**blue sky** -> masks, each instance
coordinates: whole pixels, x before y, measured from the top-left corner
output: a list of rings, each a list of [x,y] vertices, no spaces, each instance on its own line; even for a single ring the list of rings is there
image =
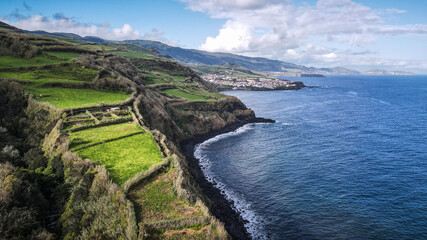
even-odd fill
[[[412,71],[418,73],[427,73],[427,7],[427,1],[423,0],[402,1],[398,0],[231,0],[133,0],[129,1],[89,0],[58,1],[38,0],[1,0],[0,5],[0,19],[23,29],[70,32],[82,35],[93,35],[113,40],[132,39],[150,39],[188,48],[235,53],[248,56],[266,57],[309,66],[322,67],[342,66],[360,70],[375,68]]]

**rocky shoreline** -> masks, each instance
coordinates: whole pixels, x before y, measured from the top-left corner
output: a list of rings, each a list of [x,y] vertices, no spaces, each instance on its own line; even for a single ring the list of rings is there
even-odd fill
[[[224,223],[226,229],[233,239],[250,239],[249,235],[244,225],[244,221],[240,214],[233,209],[232,203],[227,200],[224,195],[221,194],[220,190],[206,179],[200,167],[198,159],[194,157],[194,150],[196,145],[216,136],[225,133],[233,131],[249,123],[274,123],[274,120],[262,118],[253,118],[253,119],[232,124],[220,130],[210,132],[206,134],[197,135],[188,140],[183,141],[180,145],[182,152],[186,158],[193,175],[195,178],[203,193],[211,202],[209,208],[214,216]]]

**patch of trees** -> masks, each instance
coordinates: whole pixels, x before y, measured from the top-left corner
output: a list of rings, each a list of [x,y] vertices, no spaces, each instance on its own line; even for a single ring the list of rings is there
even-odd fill
[[[59,197],[58,193],[61,192],[61,180],[62,164],[57,161],[50,161],[44,156],[40,146],[40,140],[48,130],[49,126],[45,120],[49,118],[43,115],[37,116],[28,104],[27,97],[18,83],[2,80],[0,84],[0,237],[6,239],[53,239],[55,235],[55,214],[58,210]],[[41,124],[34,124],[34,121],[41,121]]]
[[[24,58],[29,59],[40,54],[41,52],[40,48],[30,43],[27,39],[18,37],[19,36],[14,36],[10,34],[6,34],[2,33],[4,34],[0,34],[0,56],[9,56],[19,58]]]

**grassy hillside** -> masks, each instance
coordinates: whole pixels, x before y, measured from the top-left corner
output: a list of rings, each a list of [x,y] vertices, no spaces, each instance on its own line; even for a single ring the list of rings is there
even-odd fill
[[[119,103],[125,101],[131,95],[124,92],[105,91],[101,91],[90,89],[78,89],[72,88],[50,87],[45,87],[38,85],[29,85],[23,87],[35,96],[34,98],[42,102],[46,102],[51,104],[59,108],[75,108],[79,107],[92,106],[102,104],[106,104]]]
[[[153,164],[162,162],[162,157],[151,135],[144,132],[134,123],[122,123],[120,124],[93,128],[72,133],[70,137],[71,143],[71,150],[76,152],[83,158],[87,158],[105,165],[110,174],[111,178],[118,184],[122,184],[131,177],[142,170],[146,170]]]
[[[168,95],[177,97],[185,99],[192,101],[207,101],[212,100],[214,99],[203,97],[198,96],[190,94],[189,94],[181,90],[177,89],[168,89],[162,91]]]
[[[28,34],[0,22],[0,194],[0,238],[13,239],[224,239],[228,236],[222,224],[215,219],[200,199],[204,197],[193,180],[184,159],[179,151],[177,139],[185,139],[187,130],[181,128],[189,122],[179,122],[184,111],[179,108],[187,105],[211,103],[213,108],[226,108],[223,117],[237,122],[237,117],[231,117],[227,111],[233,111],[232,103],[228,103],[225,95],[217,93],[215,87],[201,79],[195,72],[160,54],[155,50],[128,44],[110,42],[104,45],[102,40],[91,37],[80,39],[74,34],[60,33],[50,37]],[[207,117],[204,121],[218,121]],[[153,118],[159,118],[155,123],[160,126],[153,124]],[[96,41],[100,43],[89,43],[85,40]],[[201,118],[202,113],[194,113]]]

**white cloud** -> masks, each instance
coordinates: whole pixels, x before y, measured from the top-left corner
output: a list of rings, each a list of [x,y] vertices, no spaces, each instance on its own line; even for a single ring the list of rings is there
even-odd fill
[[[194,11],[198,11],[213,14],[223,10],[247,9],[252,10],[265,7],[265,6],[270,5],[288,2],[291,2],[291,0],[206,0],[180,0],[183,2],[187,3],[189,8]]]
[[[6,19],[1,19],[4,21],[16,27],[23,29],[32,31],[37,30],[42,30],[50,32],[64,32],[73,33],[77,34],[81,36],[95,36],[107,39],[114,40],[133,39],[140,38],[140,32],[136,30],[133,30],[129,24],[125,24],[120,28],[115,28],[111,29],[108,24],[96,25],[92,25],[81,23],[65,16],[61,14],[55,14],[53,19],[49,18],[39,15],[34,15],[28,18],[21,19],[16,22],[11,22]]]
[[[386,9],[382,11],[375,10],[351,0],[318,0],[315,5],[304,4],[296,5],[288,0],[281,1],[277,0],[252,0],[248,1],[230,0],[180,0],[187,3],[189,9],[205,13],[213,18],[219,18],[227,20],[220,30],[217,36],[207,37],[204,43],[198,47],[202,50],[232,52],[252,56],[268,57],[288,61],[294,61],[304,64],[319,61],[325,65],[333,63],[344,64],[352,64],[350,59],[355,55],[348,54],[349,50],[359,49],[358,52],[366,52],[370,45],[382,36],[410,35],[427,37],[427,24],[393,25],[386,24],[381,15],[386,14],[400,14],[406,11],[397,9]],[[365,64],[368,59],[372,63],[381,63],[376,56],[366,57],[374,54],[359,54],[360,64]],[[334,45],[345,45],[348,50],[340,50],[324,47]]]
[[[408,12],[405,10],[403,10],[392,8],[388,9],[387,9],[379,13],[390,14],[400,14]]]
[[[230,52],[234,52],[245,51],[249,49],[249,45],[252,41],[251,28],[245,24],[241,24],[238,22],[232,21],[228,21],[220,31],[217,37],[214,38],[210,37],[207,38],[205,43],[201,47],[201,49],[208,50],[212,50]]]
[[[142,39],[146,40],[159,41],[166,44],[173,46],[178,46],[180,45],[175,42],[171,41],[164,37],[165,34],[163,30],[159,29],[152,29],[151,32],[145,33],[142,37]]]

